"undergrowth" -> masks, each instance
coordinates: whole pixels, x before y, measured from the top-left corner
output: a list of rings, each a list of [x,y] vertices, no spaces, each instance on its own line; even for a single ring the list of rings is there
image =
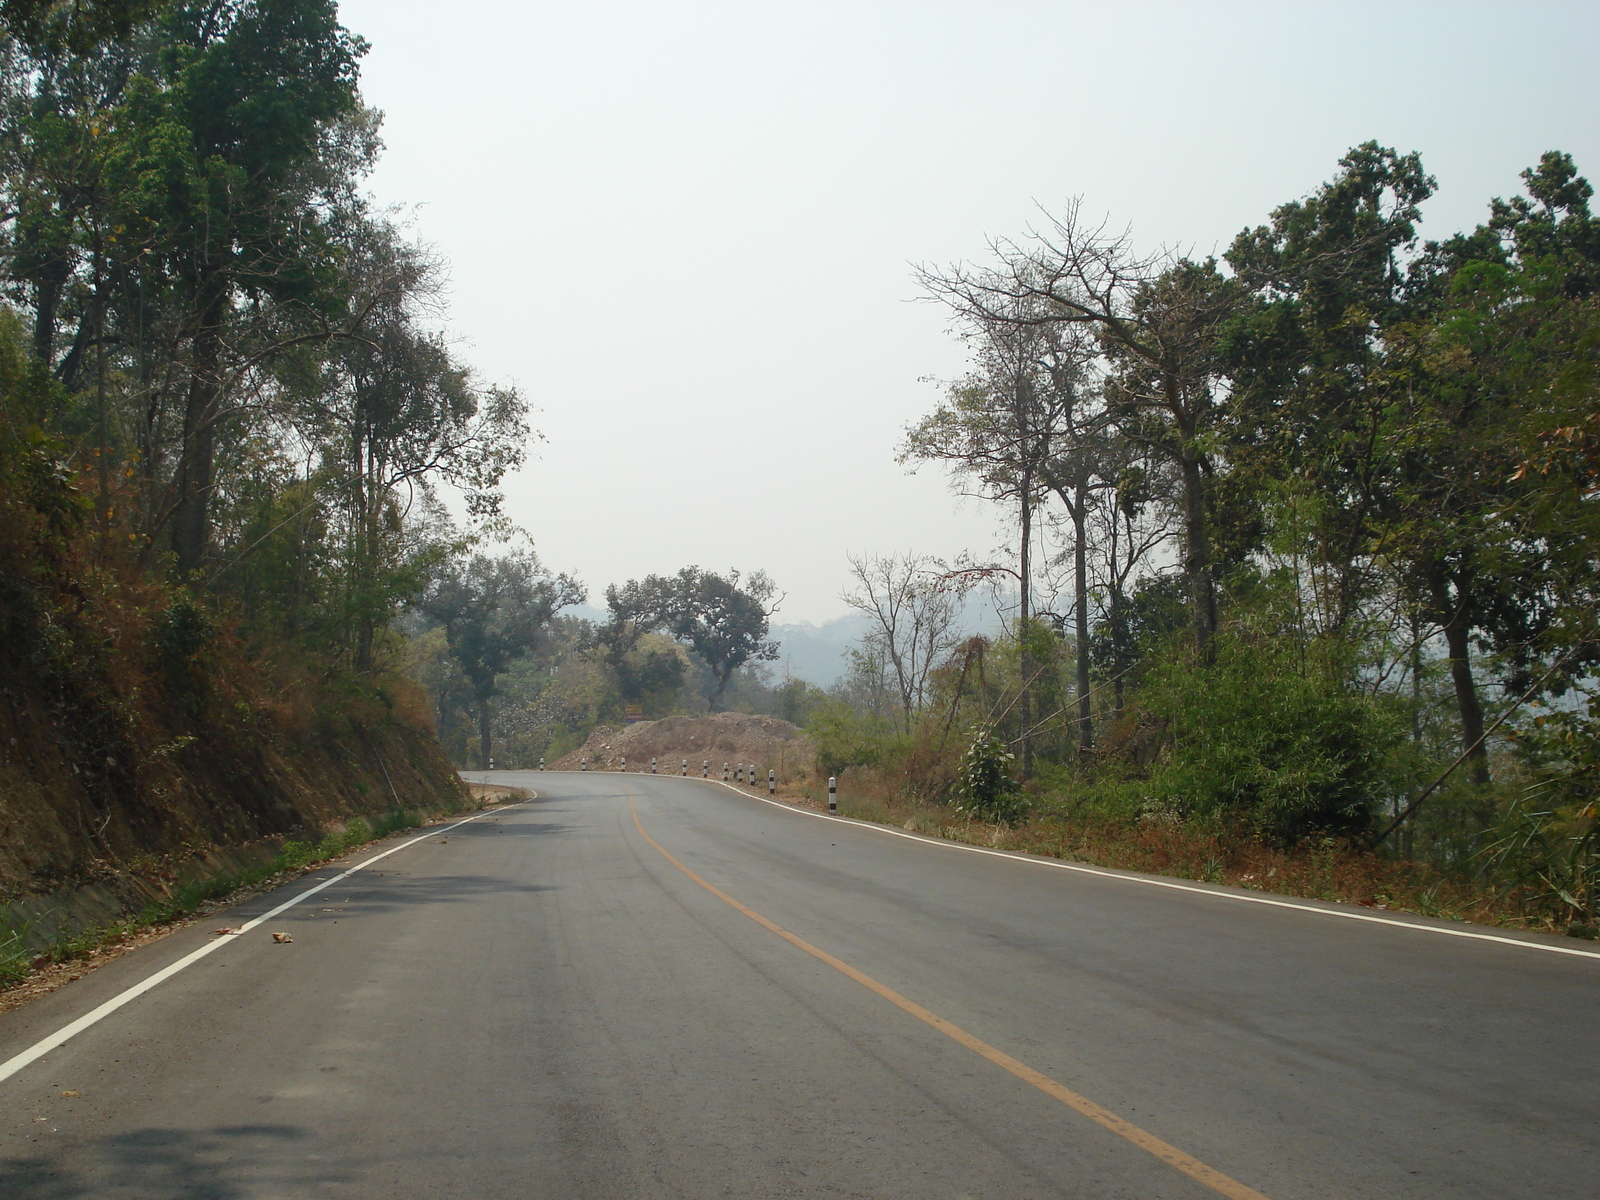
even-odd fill
[[[1517,890],[1490,886],[1468,877],[1452,876],[1428,864],[1385,857],[1334,837],[1311,837],[1285,848],[1264,843],[1243,826],[1204,826],[1169,813],[1068,812],[1041,803],[1028,818],[1010,826],[974,820],[956,806],[907,798],[883,780],[853,772],[839,783],[839,813],[845,817],[891,825],[967,844],[1072,861],[1110,869],[1156,874],[1303,898],[1343,902],[1460,921],[1592,936],[1590,928],[1571,927],[1529,907]],[[811,782],[798,790],[815,804],[826,805],[825,782]]]

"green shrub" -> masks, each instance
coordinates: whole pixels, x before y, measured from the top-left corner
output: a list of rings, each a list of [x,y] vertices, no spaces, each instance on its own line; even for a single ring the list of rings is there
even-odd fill
[[[878,765],[886,758],[903,749],[905,739],[896,734],[886,721],[863,713],[846,702],[829,698],[813,711],[807,728],[815,746],[817,771],[824,776],[838,776],[849,767],[869,767]]]
[[[979,727],[974,733],[971,743],[962,760],[955,789],[958,800],[957,810],[985,822],[1015,825],[1026,816],[1029,804],[1021,794],[1020,785],[1011,773],[1014,756],[989,727]]]
[[[1145,709],[1167,721],[1171,740],[1170,759],[1153,770],[1150,788],[1155,805],[1184,817],[1241,823],[1262,839],[1286,846],[1313,835],[1357,836],[1369,830],[1377,801],[1389,791],[1388,770],[1391,752],[1403,736],[1399,720],[1385,704],[1348,685],[1346,673],[1292,640],[1218,635],[1212,665],[1170,661],[1154,671],[1141,699]]]

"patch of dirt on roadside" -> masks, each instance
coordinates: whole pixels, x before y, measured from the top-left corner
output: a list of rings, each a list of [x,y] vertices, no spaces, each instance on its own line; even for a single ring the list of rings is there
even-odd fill
[[[534,797],[529,789],[506,785],[470,783],[467,786],[473,800],[479,807],[505,805],[517,803]]]
[[[723,764],[754,763],[763,778],[768,768],[777,772],[778,780],[790,780],[806,774],[814,759],[814,745],[795,725],[774,717],[735,713],[718,713],[700,717],[676,716],[622,727],[598,726],[583,746],[548,766],[553,770],[579,770],[585,758],[590,770],[619,770],[624,757],[630,772],[649,772],[652,757],[657,760],[659,774],[680,774],[686,760],[689,774],[699,777],[704,762],[712,778],[720,778]]]

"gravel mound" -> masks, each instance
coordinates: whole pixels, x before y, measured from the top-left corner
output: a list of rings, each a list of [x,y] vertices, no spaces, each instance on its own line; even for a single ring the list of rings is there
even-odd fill
[[[657,760],[659,774],[680,774],[684,760],[689,762],[689,773],[698,776],[705,761],[712,777],[720,778],[724,761],[732,769],[741,763],[754,763],[763,779],[768,769],[776,770],[781,781],[803,776],[811,766],[815,747],[795,725],[773,717],[734,713],[718,713],[699,717],[677,716],[622,727],[598,726],[581,748],[548,765],[551,770],[578,770],[586,757],[589,770],[619,770],[625,756],[628,772],[649,772],[652,756]]]

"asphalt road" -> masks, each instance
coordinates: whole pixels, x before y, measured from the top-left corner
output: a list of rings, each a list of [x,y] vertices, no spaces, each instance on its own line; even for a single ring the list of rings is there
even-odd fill
[[[496,773],[494,780],[538,788],[541,798],[428,837],[233,939],[0,1082],[0,1196],[13,1200],[80,1197],[289,1198],[869,1197],[1012,1198],[1543,1198],[1600,1196],[1600,960],[1371,923],[982,855],[796,812],[697,781],[639,775]],[[340,872],[332,867],[123,958],[0,1020],[1,1063],[241,922]]]

